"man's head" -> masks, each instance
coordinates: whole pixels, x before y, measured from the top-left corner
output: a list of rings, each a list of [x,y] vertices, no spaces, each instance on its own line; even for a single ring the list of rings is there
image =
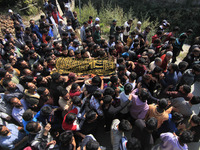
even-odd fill
[[[34,114],[32,110],[30,109],[28,109],[23,113],[22,118],[26,121],[31,121],[33,118]]]
[[[193,135],[191,131],[189,130],[185,130],[187,131],[183,131],[179,136],[179,142],[183,144],[185,143],[189,143],[193,141]]]
[[[190,101],[191,104],[194,105],[199,104],[200,102],[200,97],[198,96],[193,96],[191,100]]]
[[[12,90],[16,89],[16,84],[10,80],[3,80],[3,86],[8,90]]]
[[[167,62],[172,58],[173,54],[171,51],[168,51],[166,54],[165,60],[166,58]]]
[[[146,128],[149,132],[153,132],[157,127],[157,124],[158,122],[156,118],[153,117],[149,119],[146,121]]]
[[[129,139],[126,145],[127,150],[142,150],[142,147],[140,142],[137,138],[133,137],[130,139]]]
[[[181,61],[178,65],[180,71],[183,72],[187,69],[188,65],[189,64],[185,61]]]
[[[138,96],[141,101],[144,102],[149,98],[149,94],[147,90],[148,89],[143,88],[139,90],[139,92]]]
[[[98,115],[96,111],[92,110],[91,110],[87,112],[86,115],[86,120],[88,123],[92,123],[93,122],[97,119]]]
[[[51,114],[52,110],[53,109],[49,106],[46,106],[42,107],[40,111],[42,116],[47,116],[47,117]]]
[[[132,92],[133,88],[132,84],[128,83],[126,85],[125,83],[124,90],[126,95],[130,94]]]
[[[10,102],[14,107],[19,108],[23,107],[23,106],[21,102],[17,97],[14,97],[10,99]]]
[[[155,61],[155,65],[160,67],[162,64],[162,59],[158,57],[156,57],[154,61]]]
[[[0,125],[0,135],[5,136],[7,136],[10,131],[6,126],[2,125]]]
[[[98,150],[100,146],[98,142],[94,140],[89,140],[91,141],[87,142],[86,146],[86,150]]]
[[[73,124],[73,123],[76,119],[76,114],[72,113],[68,113],[66,116],[65,121],[67,124]]]
[[[72,143],[73,133],[72,131],[64,131],[64,132],[60,134],[59,138],[59,142],[60,141],[62,146],[68,145]]]
[[[200,64],[195,64],[192,69],[194,74],[197,75],[199,75],[200,73]]]
[[[160,101],[158,103],[158,107],[162,110],[163,110],[167,107],[168,103],[168,101],[167,100],[163,98],[164,99],[160,99]]]
[[[132,127],[131,123],[127,120],[122,119],[119,124],[118,127],[119,131],[126,132],[124,131],[129,131],[133,128]]]
[[[36,122],[32,121],[30,122],[26,125],[26,129],[29,133],[33,134],[37,134],[41,129],[41,126],[39,122]]]
[[[189,94],[191,91],[191,87],[189,85],[185,84],[179,87],[179,92],[183,93],[184,94]]]

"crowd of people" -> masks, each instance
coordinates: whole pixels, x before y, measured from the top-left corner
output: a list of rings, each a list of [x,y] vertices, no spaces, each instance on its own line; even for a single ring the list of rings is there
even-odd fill
[[[127,20],[123,26],[118,26],[116,18],[111,22],[110,33],[108,40],[101,37],[100,18],[91,16],[81,26],[78,20],[77,13],[71,11],[69,2],[63,6],[63,17],[58,11],[56,5],[49,1],[44,4],[45,15],[41,15],[38,26],[32,18],[29,26],[25,26],[20,15],[9,9],[9,14],[14,23],[15,35],[12,35],[8,29],[3,30],[4,37],[0,39],[0,91],[1,95],[0,102],[0,149],[48,150],[52,149],[59,150],[103,150],[107,147],[98,142],[97,132],[102,128],[104,133],[110,133],[111,144],[113,150],[182,150],[188,150],[187,142],[199,142],[200,136],[200,114],[193,114],[191,107],[200,103],[200,97],[191,93],[191,85],[200,81],[200,38],[196,37],[185,58],[177,64],[177,58],[182,50],[185,41],[194,31],[188,28],[186,32],[181,33],[178,26],[172,28],[167,20],[162,21],[151,41],[147,38],[152,29],[148,25],[143,32],[141,28],[142,22],[138,21],[135,26],[132,19]],[[116,61],[116,74],[106,78],[96,75],[87,75],[83,78],[72,72],[64,75],[56,72],[56,61],[57,57],[72,57],[80,60],[91,59],[98,59],[103,60],[113,57]],[[125,136],[131,132],[131,137]]]

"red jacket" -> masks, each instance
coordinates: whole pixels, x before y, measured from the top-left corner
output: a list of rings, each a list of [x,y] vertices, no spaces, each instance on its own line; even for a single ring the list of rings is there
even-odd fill
[[[58,17],[63,20],[62,16],[58,13],[60,12],[56,12],[54,11],[53,10],[52,15],[57,25],[58,23]]]
[[[79,124],[78,124],[76,119],[72,124],[68,124],[65,122],[66,118],[66,117],[69,113],[73,113],[77,115],[78,113],[78,109],[74,109],[70,111],[66,114],[62,123],[62,126],[63,130],[69,130],[74,131],[79,130]]]

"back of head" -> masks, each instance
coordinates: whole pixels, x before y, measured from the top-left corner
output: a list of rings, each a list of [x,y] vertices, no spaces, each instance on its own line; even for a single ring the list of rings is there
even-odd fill
[[[76,89],[79,85],[77,83],[73,83],[71,87],[71,90],[76,90]]]
[[[61,133],[59,137],[59,139],[61,143],[61,145],[69,145],[71,143],[73,135],[72,131],[66,131],[62,133]]]
[[[91,141],[87,142],[86,146],[86,150],[98,150],[99,146],[100,146],[98,142],[94,140],[89,140]]]
[[[73,104],[75,105],[79,105],[81,102],[81,101],[80,97],[76,96],[75,95],[72,99]]]
[[[186,69],[188,65],[189,64],[185,61],[181,61],[178,65],[179,69],[181,70],[185,68]]]
[[[186,131],[188,130],[184,131],[183,130],[182,134],[179,135],[179,142],[184,143],[189,143],[193,141],[193,135],[191,131],[190,130]]]
[[[200,117],[196,115],[193,115],[191,119],[191,121],[195,124],[200,125]]]
[[[112,96],[108,95],[104,96],[103,100],[104,104],[110,104],[112,101]]]
[[[101,83],[101,78],[98,76],[96,76],[92,78],[92,83],[96,85],[100,85]]]
[[[58,80],[60,78],[60,74],[56,72],[57,73],[53,73],[51,76],[53,81]]]
[[[93,110],[91,110],[87,112],[86,115],[86,121],[90,121],[95,119],[97,114],[98,113]]]
[[[164,110],[167,106],[168,105],[168,101],[167,100],[163,98],[162,100],[161,98],[158,104],[159,108]]]
[[[118,128],[119,130],[124,132],[127,131],[131,130],[132,128],[132,127],[131,123],[127,120],[122,119],[119,124]]]
[[[65,119],[65,121],[67,124],[71,124],[75,121],[76,117],[76,114],[72,113],[68,113]]]
[[[96,90],[93,95],[96,99],[97,99],[101,98],[102,94],[102,92],[98,90]]]
[[[133,80],[132,81],[136,80],[137,76],[138,75],[134,72],[131,72],[130,76],[129,74],[129,79]]]
[[[45,116],[49,116],[52,111],[52,108],[49,106],[44,106],[43,108],[42,106],[40,113],[41,111],[41,114]]]
[[[155,130],[157,127],[157,122],[158,122],[156,118],[153,117],[149,119],[146,121],[146,128],[151,131]]]
[[[26,130],[29,132],[35,132],[37,130],[38,126],[38,122],[34,122],[33,121],[29,122],[26,126]]]
[[[118,77],[114,75],[112,77],[111,75],[110,81],[113,83],[117,83],[118,81]]]
[[[200,97],[198,96],[193,96],[191,100],[190,99],[190,103],[193,105],[198,104],[200,103]]]
[[[141,144],[139,140],[137,138],[133,137],[130,139],[129,139],[126,145],[127,150],[142,150]]]
[[[177,112],[173,112],[172,115],[172,120],[176,122],[179,121],[181,121],[183,119],[183,115],[182,114]]]
[[[40,87],[37,89],[37,93],[41,96],[44,92],[46,89],[45,87]]]
[[[104,95],[108,95],[113,96],[115,93],[114,89],[110,87],[107,87],[104,91],[103,95],[106,96]]]
[[[127,95],[132,92],[133,88],[132,84],[128,83],[126,85],[125,83],[124,90]]]
[[[197,72],[200,72],[200,64],[195,64],[192,69]]]
[[[144,102],[149,98],[149,94],[147,90],[148,89],[143,88],[139,90],[139,92],[138,96],[140,100]]]
[[[23,114],[22,117],[25,121],[29,121],[33,119],[33,111],[31,109],[27,109]]]
[[[183,91],[187,94],[191,92],[191,86],[190,86],[186,84],[184,84],[183,87]]]

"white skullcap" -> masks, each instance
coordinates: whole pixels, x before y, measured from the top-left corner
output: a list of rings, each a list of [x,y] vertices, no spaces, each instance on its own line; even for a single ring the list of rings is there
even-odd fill
[[[7,11],[10,13],[14,12],[10,9]]]
[[[97,16],[95,20],[96,21],[100,21],[100,20]]]
[[[70,26],[68,26],[68,30],[71,30],[73,28]]]
[[[69,4],[65,4],[65,8],[69,8]]]
[[[61,19],[59,19],[58,22],[63,22],[63,20]]]
[[[170,51],[169,50],[166,54],[166,56],[173,56],[173,53]]]
[[[139,21],[136,23],[141,25],[142,23],[143,22]]]
[[[94,26],[96,27],[94,28],[97,28],[101,26],[98,24]]]

